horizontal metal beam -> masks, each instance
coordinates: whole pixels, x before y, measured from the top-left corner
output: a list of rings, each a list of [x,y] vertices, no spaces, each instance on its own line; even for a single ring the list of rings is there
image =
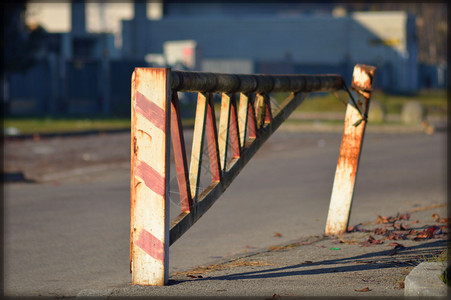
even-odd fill
[[[329,92],[338,90],[342,88],[344,84],[342,76],[336,74],[316,75],[261,75],[233,74],[181,71],[171,71],[171,89],[182,92],[210,92],[233,93],[239,92],[244,93],[296,92]]]

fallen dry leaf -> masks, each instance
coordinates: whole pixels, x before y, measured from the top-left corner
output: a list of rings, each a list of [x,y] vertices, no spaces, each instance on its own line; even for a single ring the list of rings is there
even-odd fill
[[[394,250],[395,248],[395,250],[397,249],[401,250],[406,248],[405,246],[399,243],[394,242],[394,243],[389,244],[392,246],[395,246]]]
[[[377,228],[373,230],[374,234],[379,235],[383,235],[387,234],[387,229],[385,228]]]
[[[403,224],[395,224],[393,225],[395,229],[402,230],[408,230],[408,229],[406,226],[405,228]]]
[[[438,232],[436,233],[440,234],[440,232],[441,227],[437,226],[432,226],[430,227],[429,227],[427,231],[431,234],[432,234],[432,236],[437,232],[435,231],[440,231]]]
[[[390,233],[387,238],[389,240],[405,240],[407,239],[407,235],[402,233]]]
[[[367,241],[372,244],[382,244],[383,242],[383,240],[378,240],[373,237],[374,236],[369,236],[368,240]]]
[[[348,232],[365,232],[372,231],[361,227],[362,224],[358,224],[354,226],[349,226],[348,228]]]
[[[398,218],[396,219],[401,220],[409,220],[410,218],[410,214],[408,213],[404,213],[406,214],[402,214],[398,215]]]
[[[377,224],[381,224],[392,223],[396,222],[398,220],[408,220],[410,219],[410,215],[409,213],[401,214],[398,213],[396,217],[387,217],[378,215],[377,218]]]
[[[372,290],[368,288],[370,287],[365,287],[367,288],[364,288],[360,290],[354,290],[357,292],[368,292]]]
[[[440,220],[440,216],[436,213],[435,212],[432,216],[432,218],[434,222],[438,222]]]
[[[421,233],[419,234],[415,237],[413,239],[414,241],[418,241],[421,240],[426,239],[428,238],[426,234]]]
[[[414,240],[429,239],[434,237],[435,230],[436,231],[440,229],[440,227],[434,226],[430,226],[428,229],[423,231],[419,233],[418,234],[414,239]]]
[[[274,235],[274,237],[281,237],[284,236],[280,233],[276,232]]]
[[[388,218],[383,216],[378,215],[377,218],[377,224],[381,224],[388,223]]]

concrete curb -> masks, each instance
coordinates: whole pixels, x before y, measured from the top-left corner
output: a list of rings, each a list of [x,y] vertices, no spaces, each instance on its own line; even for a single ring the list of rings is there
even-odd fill
[[[446,268],[447,262],[423,262],[414,268],[407,276],[405,280],[405,285],[404,296],[447,296],[447,293],[451,290],[440,278],[440,277]]]

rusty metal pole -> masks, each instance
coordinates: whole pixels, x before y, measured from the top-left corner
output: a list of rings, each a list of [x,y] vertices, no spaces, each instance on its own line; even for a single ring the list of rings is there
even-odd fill
[[[130,243],[130,270],[132,274],[132,284],[147,285],[163,285],[168,282],[169,248],[169,158],[170,130],[171,97],[170,80],[170,69],[135,68],[132,78],[131,155],[131,212]]]
[[[355,184],[366,124],[366,118],[362,119],[362,115],[367,116],[372,85],[375,68],[371,66],[361,65],[356,65],[353,72],[352,87],[357,93],[356,103],[358,107],[356,108],[353,101],[349,101],[345,117],[344,131],[341,144],[339,157],[333,185],[325,233],[329,235],[337,235],[346,232],[348,227]]]

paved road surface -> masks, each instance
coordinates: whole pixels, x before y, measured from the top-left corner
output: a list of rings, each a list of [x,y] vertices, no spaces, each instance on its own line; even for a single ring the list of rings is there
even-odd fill
[[[4,274],[6,295],[24,295],[75,296],[81,290],[126,286],[130,283],[129,260],[129,167],[116,168],[40,184],[13,183],[4,185],[4,231]],[[170,272],[180,271],[214,261],[221,257],[265,247],[312,235],[323,234],[341,134],[332,133],[305,133],[281,131],[274,134],[209,211],[181,238],[170,249]],[[446,203],[446,134],[366,134],[351,218],[351,225],[372,220],[378,215],[394,215],[411,207]],[[174,217],[179,207],[171,197],[171,212]],[[122,147],[129,147],[126,135]]]

